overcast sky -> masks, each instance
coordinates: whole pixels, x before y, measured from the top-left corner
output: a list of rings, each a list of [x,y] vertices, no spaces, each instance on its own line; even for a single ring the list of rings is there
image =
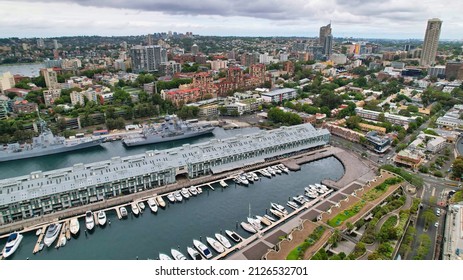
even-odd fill
[[[44,37],[86,35],[116,36],[121,35],[138,35],[159,32],[175,31],[183,33],[189,31],[201,35],[261,36],[294,36],[313,37],[318,36],[320,26],[332,22],[333,36],[338,37],[389,38],[406,39],[410,38],[423,39],[427,20],[436,17],[443,20],[441,39],[463,39],[463,0],[457,0],[179,0],[60,0],[19,0],[15,1],[0,1],[0,37]]]

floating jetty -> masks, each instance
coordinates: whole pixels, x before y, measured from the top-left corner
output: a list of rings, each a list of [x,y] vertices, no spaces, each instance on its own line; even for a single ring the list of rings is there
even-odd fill
[[[33,250],[33,254],[35,254],[41,250],[41,246],[44,235],[45,235],[47,226],[45,224],[42,228],[41,232],[35,245]]]

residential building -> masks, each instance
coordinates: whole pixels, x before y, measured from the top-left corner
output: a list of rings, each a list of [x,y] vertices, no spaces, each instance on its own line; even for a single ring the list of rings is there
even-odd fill
[[[445,68],[445,76],[446,80],[463,80],[463,62],[451,61],[452,62],[447,62]]]
[[[379,136],[377,132],[375,131],[371,131],[366,134],[366,138],[369,143],[373,148],[375,152],[380,153],[384,153],[390,148],[391,144],[391,140],[389,137]]]
[[[441,19],[434,18],[429,20],[428,19],[427,27],[425,32],[425,36],[420,61],[420,65],[425,66],[430,66],[434,65],[437,52],[442,23]]]
[[[401,151],[394,157],[394,162],[401,165],[404,165],[413,169],[417,168],[421,163],[424,159],[419,154],[413,151],[406,149]]]
[[[386,120],[392,123],[392,124],[403,125],[407,125],[412,122],[415,122],[416,117],[408,117],[386,113],[379,112],[370,110],[366,110],[362,108],[361,108],[356,107],[355,110],[357,115],[363,118],[377,121],[379,118],[381,114],[383,114]]]
[[[338,65],[342,64],[346,64],[347,60],[347,56],[343,54],[333,54],[330,56],[330,60],[335,64]]]
[[[430,77],[436,77],[440,78],[445,77],[446,70],[446,66],[438,65],[437,66],[429,67],[428,69],[428,73]]]
[[[437,118],[436,123],[436,125],[440,128],[462,129],[463,127],[463,120],[457,118],[445,116]]]
[[[194,55],[192,56],[196,56],[199,52],[199,46],[197,44],[193,44],[191,48],[191,53]]]
[[[54,68],[44,68],[40,70],[41,75],[44,77],[46,86],[49,89],[54,89],[59,88],[59,86],[57,76],[57,72],[52,69]]]
[[[212,60],[214,61],[210,61],[211,66],[211,70],[216,71],[220,70],[221,69],[227,68],[228,62],[225,60]]]
[[[0,93],[4,93],[5,91],[6,90],[14,87],[15,83],[14,76],[9,72],[4,72],[0,77]]]
[[[60,98],[61,93],[61,89],[56,89],[50,88],[52,89],[45,90],[43,91],[43,95],[45,104],[47,107],[53,105],[55,100],[58,98]]]
[[[266,93],[262,93],[261,96],[264,102],[267,103],[273,103],[271,102],[279,103],[283,101],[284,100],[289,100],[294,99],[297,97],[297,93],[295,89],[289,88],[284,88],[280,89],[277,89]]]
[[[159,71],[161,75],[168,76],[172,76],[176,74],[174,73],[178,73],[181,72],[182,68],[181,64],[176,62],[177,61],[166,61],[168,62],[161,63],[159,67]]]
[[[35,103],[29,102],[26,100],[16,100],[13,104],[12,108],[14,113],[19,114],[28,114],[36,112],[38,109],[38,105]]]
[[[7,119],[8,117],[8,105],[9,99],[8,97],[4,95],[0,95],[0,120]]]
[[[447,142],[445,138],[437,136],[434,136],[433,139],[429,140],[426,145],[426,149],[429,151],[433,153],[436,153],[440,151],[445,147]]]
[[[167,50],[158,45],[142,46],[138,45],[130,48],[129,54],[131,58],[132,64],[132,69],[135,73],[144,72],[155,72],[159,71],[160,64],[167,62]]]
[[[177,89],[163,90],[161,91],[161,95],[162,99],[171,101],[176,107],[180,108],[182,105],[198,101],[201,97],[200,90],[199,88],[191,88],[181,89],[175,88]]]

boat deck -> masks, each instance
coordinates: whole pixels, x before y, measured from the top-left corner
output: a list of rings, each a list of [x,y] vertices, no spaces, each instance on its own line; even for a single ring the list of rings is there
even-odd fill
[[[36,243],[33,250],[33,254],[34,254],[40,251],[40,244],[41,244],[47,228],[47,225],[43,225],[41,228],[41,234],[40,234]]]

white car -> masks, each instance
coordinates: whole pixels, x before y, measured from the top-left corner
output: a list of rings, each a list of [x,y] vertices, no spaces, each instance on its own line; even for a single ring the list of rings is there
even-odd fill
[[[434,224],[436,228],[439,226],[439,222],[437,222]]]

